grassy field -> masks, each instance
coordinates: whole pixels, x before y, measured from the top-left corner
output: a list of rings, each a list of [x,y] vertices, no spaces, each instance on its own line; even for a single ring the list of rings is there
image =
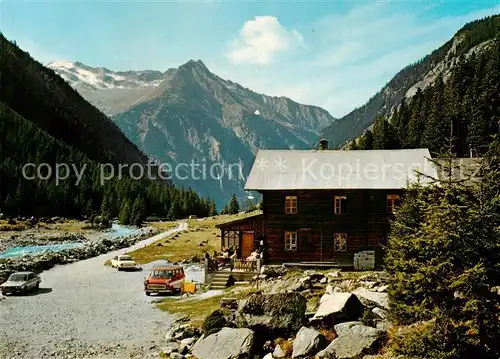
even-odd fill
[[[144,264],[161,259],[167,259],[172,262],[188,259],[194,256],[202,257],[207,250],[211,254],[215,250],[220,250],[220,230],[214,227],[218,224],[245,217],[257,212],[239,215],[226,215],[197,219],[188,220],[188,230],[176,233],[164,239],[158,241],[146,247],[127,253],[132,256],[137,263]],[[177,222],[152,222],[147,224],[149,226],[154,226],[159,229],[167,230],[177,226]]]
[[[166,231],[175,228],[179,225],[179,222],[177,221],[165,221],[161,222],[148,222],[144,223],[144,226],[151,227],[152,227],[159,231]]]
[[[158,308],[173,314],[180,314],[187,315],[190,319],[190,324],[194,326],[201,327],[206,316],[207,316],[215,310],[220,308],[220,301],[224,298],[231,298],[242,299],[249,296],[254,290],[249,287],[238,291],[234,291],[229,290],[224,294],[201,299],[196,297],[190,298],[186,298],[166,299],[158,304]]]

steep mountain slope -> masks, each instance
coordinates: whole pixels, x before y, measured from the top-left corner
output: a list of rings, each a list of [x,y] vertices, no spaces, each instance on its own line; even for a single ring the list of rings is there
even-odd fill
[[[194,188],[201,193],[215,199],[220,207],[228,200],[233,192],[238,194],[240,198],[244,197],[242,190],[245,178],[253,161],[255,152],[260,148],[291,148],[302,149],[309,148],[316,140],[320,130],[335,120],[327,111],[314,106],[301,105],[285,97],[271,97],[256,93],[237,84],[220,78],[209,71],[202,61],[190,61],[178,68],[166,71],[163,75],[163,82],[149,86],[139,86],[132,84],[125,86],[91,90],[81,85],[81,81],[72,81],[66,70],[62,70],[53,63],[48,65],[74,85],[84,97],[110,115],[127,136],[150,156],[163,163],[167,163],[173,170],[175,183]],[[76,63],[72,66],[79,72],[81,66]],[[107,74],[112,77],[119,73]]]
[[[79,150],[93,160],[100,162],[127,163],[147,163],[147,157],[132,143],[128,140],[114,123],[97,109],[87,102],[63,80],[52,71],[34,60],[26,53],[11,43],[0,33],[0,101],[25,118],[31,121],[47,133]]]
[[[322,136],[328,139],[332,147],[339,147],[345,145],[348,140],[360,136],[368,127],[372,125],[376,117],[389,115],[401,102],[403,98],[410,99],[416,94],[418,89],[422,90],[433,84],[440,76],[445,82],[449,79],[452,69],[459,63],[459,59],[486,50],[491,43],[492,39],[500,33],[500,15],[496,15],[469,23],[456,33],[456,35],[442,46],[418,62],[403,69],[363,106],[354,110],[329,126],[322,131]]]
[[[459,59],[447,75],[446,83],[442,75],[423,89],[419,89],[411,99],[405,99],[397,109],[389,116],[377,118],[372,127],[363,134],[358,142],[350,142],[350,149],[429,148],[432,154],[439,155],[449,150],[451,143],[453,153],[461,157],[472,155],[481,156],[485,154],[495,135],[499,134],[500,124],[500,35],[486,44],[478,53],[472,53]]]
[[[174,188],[169,181],[130,178],[126,166],[120,177],[117,171],[114,177],[107,176],[103,181],[103,163],[117,166],[136,164],[147,165],[148,159],[120,130],[109,118],[87,102],[62,79],[51,70],[44,67],[0,34],[0,127],[0,212],[8,215],[71,216],[89,215],[99,213],[106,217],[119,216],[126,219],[125,224],[132,222],[139,223],[148,215],[169,216],[175,218],[184,217],[189,214],[209,215],[211,203],[189,190]],[[57,169],[60,175],[56,179]]]

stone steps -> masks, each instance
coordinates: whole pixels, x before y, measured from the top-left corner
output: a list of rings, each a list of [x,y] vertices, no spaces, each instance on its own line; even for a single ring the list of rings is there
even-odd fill
[[[213,278],[209,286],[209,289],[214,290],[216,290],[225,289],[229,280],[230,274],[227,274],[217,273]]]

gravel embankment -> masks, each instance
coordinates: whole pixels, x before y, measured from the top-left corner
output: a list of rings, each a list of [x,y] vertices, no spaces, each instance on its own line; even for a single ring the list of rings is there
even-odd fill
[[[70,264],[55,267],[41,274],[42,280],[41,289],[36,293],[24,296],[10,296],[0,301],[0,358],[22,358],[26,359],[53,358],[147,358],[146,353],[155,346],[155,341],[162,339],[173,320],[172,316],[155,308],[153,302],[155,297],[147,298],[142,291],[142,282],[152,264],[144,266],[144,270],[136,272],[120,272],[103,265],[105,261],[113,256],[133,249],[142,247],[176,231],[186,229],[188,223],[182,223],[179,227],[142,241],[131,247]]]

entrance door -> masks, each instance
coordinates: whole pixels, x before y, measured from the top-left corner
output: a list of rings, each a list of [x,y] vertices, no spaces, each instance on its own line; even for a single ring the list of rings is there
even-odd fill
[[[254,233],[243,233],[242,236],[242,249],[241,247],[242,258],[244,259],[250,255],[253,251],[254,241]]]

